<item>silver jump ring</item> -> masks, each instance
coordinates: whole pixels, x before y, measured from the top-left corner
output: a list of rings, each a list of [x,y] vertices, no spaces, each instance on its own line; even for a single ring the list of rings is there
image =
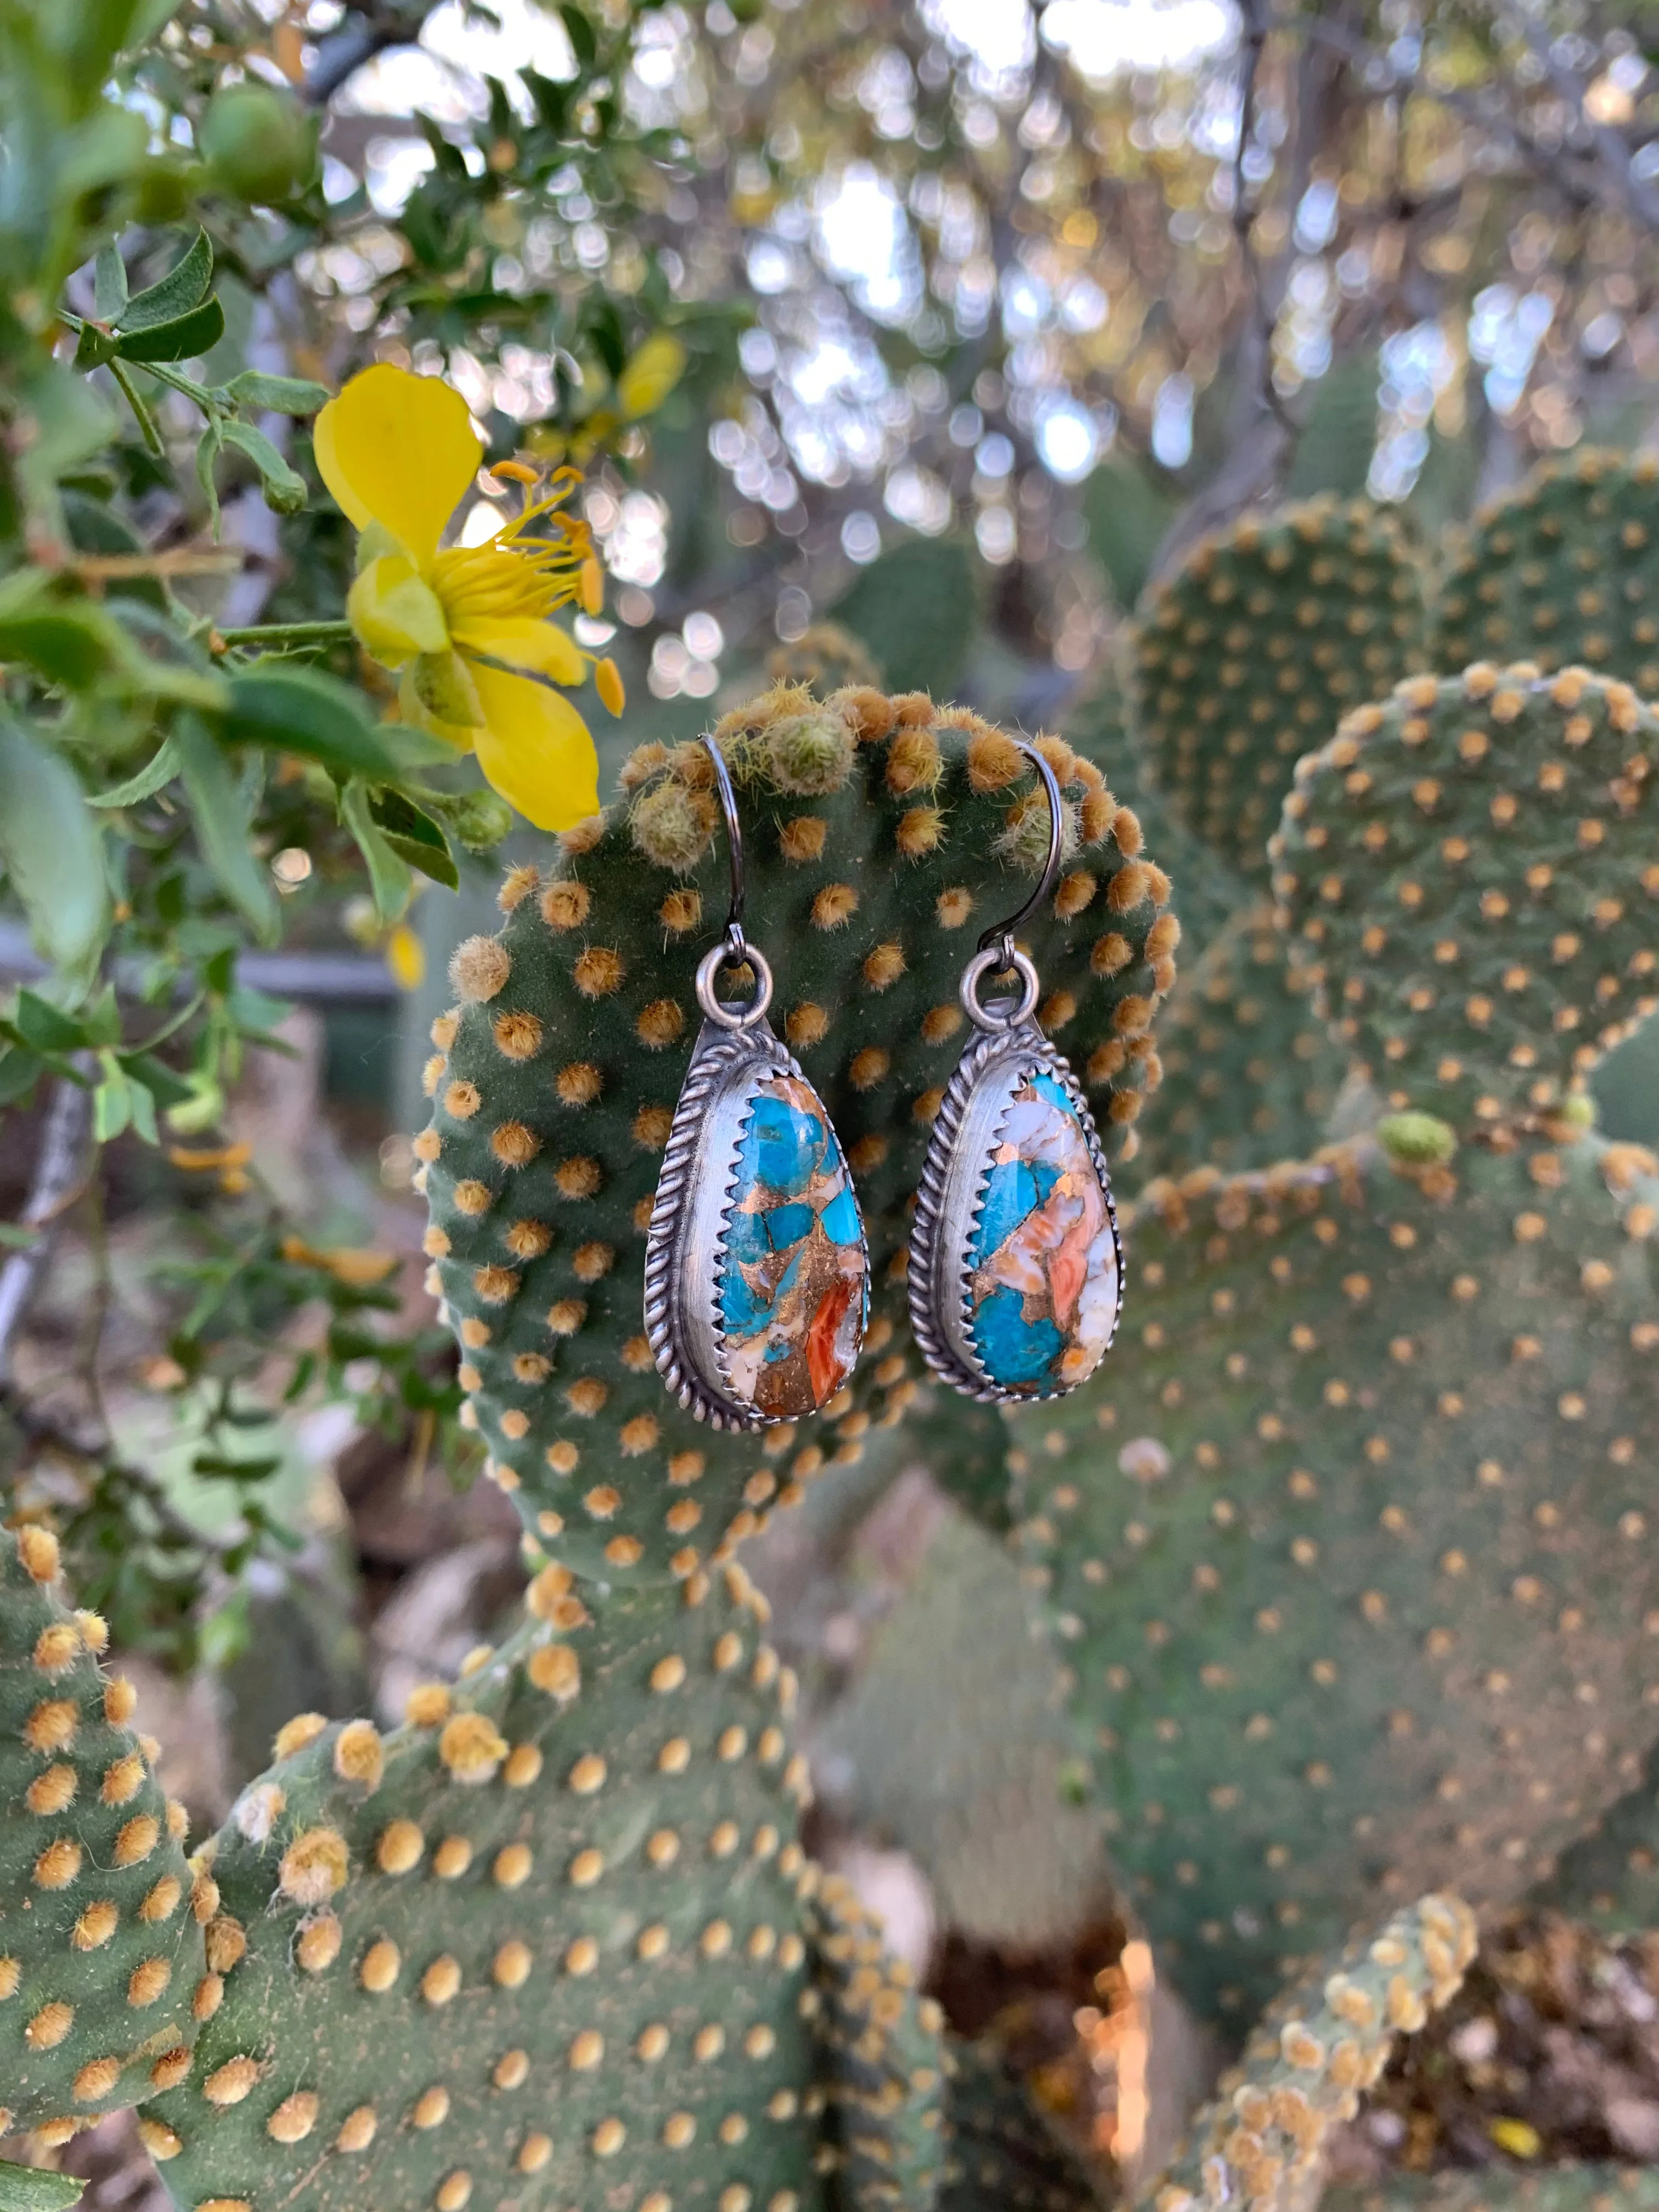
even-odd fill
[[[698,1003],[706,1018],[720,1028],[734,1031],[746,1030],[760,1022],[768,1011],[773,994],[773,974],[766,957],[753,945],[746,945],[744,956],[756,974],[757,988],[753,1000],[730,1008],[722,1005],[715,995],[714,983],[720,969],[731,963],[731,954],[724,939],[710,948],[699,963],[694,985]],[[1031,983],[1035,992],[1035,975]]]
[[[973,956],[963,970],[960,988],[960,1000],[969,1019],[981,1029],[994,1035],[1003,1035],[1029,1020],[1036,1007],[1039,991],[1038,975],[1032,962],[1024,952],[1015,950],[1011,959],[1005,959],[1000,946],[994,945]],[[1020,976],[1022,988],[1018,1001],[1000,1001],[988,1009],[980,1003],[977,987],[988,974],[1006,972],[1010,968]]]

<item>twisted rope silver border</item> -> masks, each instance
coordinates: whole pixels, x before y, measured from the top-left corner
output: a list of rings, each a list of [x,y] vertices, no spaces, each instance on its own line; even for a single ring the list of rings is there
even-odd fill
[[[945,1339],[940,1325],[936,1269],[942,1257],[939,1243],[946,1178],[969,1100],[982,1079],[1004,1060],[1039,1067],[1060,1083],[1073,1107],[1104,1196],[1116,1267],[1117,1300],[1102,1359],[1111,1347],[1121,1314],[1125,1284],[1125,1261],[1109,1171],[1091,1111],[1068,1062],[1035,1025],[1028,1023],[1003,1032],[981,1033],[959,1060],[935,1119],[920,1182],[907,1265],[908,1305],[912,1332],[931,1371],[952,1388],[978,1402],[1030,1405],[1069,1395],[1077,1384],[1030,1392],[1007,1389],[996,1383],[975,1356],[964,1366]],[[971,1344],[970,1279],[967,1259],[973,1229],[982,1214],[988,1174],[981,1172],[969,1213],[969,1233],[960,1250],[947,1256],[955,1273],[948,1291],[958,1300],[964,1335]]]
[[[801,1071],[763,1019],[746,1030],[718,1032],[707,1024],[698,1040],[677,1105],[659,1174],[647,1238],[644,1291],[644,1322],[657,1368],[678,1405],[716,1431],[753,1431],[778,1425],[776,1417],[747,1412],[715,1390],[691,1364],[679,1340],[677,1300],[683,1212],[709,1097],[738,1066],[752,1063],[757,1074]],[[716,1257],[725,1244],[726,1217],[723,1212]],[[736,1186],[730,1182],[722,1197],[729,1203]]]

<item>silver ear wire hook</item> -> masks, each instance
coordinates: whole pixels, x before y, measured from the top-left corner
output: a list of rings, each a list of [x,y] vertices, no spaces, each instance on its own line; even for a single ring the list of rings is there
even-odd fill
[[[913,1334],[930,1370],[954,1389],[981,1403],[1027,1402],[1064,1395],[1088,1379],[1111,1342],[1121,1308],[1122,1267],[1107,1167],[1088,1102],[1069,1065],[1037,1023],[1038,971],[1014,937],[1052,898],[1060,872],[1066,822],[1057,775],[1035,744],[1017,738],[1012,742],[1040,775],[1049,811],[1048,854],[1037,884],[1015,915],[985,931],[961,978],[961,1003],[974,1029],[936,1108],[915,1204],[904,1277]],[[1018,978],[1018,994],[981,1004],[980,990],[988,975],[1009,973]]]
[[[735,961],[743,957],[746,946],[743,928],[746,890],[742,833],[734,789],[721,751],[713,738],[705,734],[699,741],[708,754],[714,773],[726,833],[730,876],[730,902],[724,939]]]
[[[695,988],[702,1012],[720,1027],[733,1030],[750,1029],[764,1016],[770,1004],[773,988],[772,971],[763,955],[748,943],[743,926],[746,890],[742,832],[736,798],[728,768],[714,739],[706,734],[700,740],[713,765],[726,835],[730,877],[730,904],[723,939],[704,956],[696,970]],[[748,963],[757,977],[755,996],[750,1002],[731,1009],[722,1006],[714,994],[714,984],[720,969]]]
[[[995,1033],[1010,1030],[1029,1018],[1036,1003],[1038,982],[1033,964],[1018,950],[1014,935],[1043,907],[1055,888],[1063,852],[1065,820],[1064,805],[1057,777],[1043,755],[1030,741],[1016,737],[1010,740],[1036,770],[1042,781],[1048,809],[1049,847],[1038,884],[1014,915],[981,933],[977,952],[963,974],[960,995],[964,1010],[978,1027]],[[1019,1000],[991,1010],[981,1005],[978,987],[988,975],[1010,973],[1018,974],[1022,986]]]

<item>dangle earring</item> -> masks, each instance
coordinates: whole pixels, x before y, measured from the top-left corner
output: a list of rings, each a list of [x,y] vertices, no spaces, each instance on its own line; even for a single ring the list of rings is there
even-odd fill
[[[843,1153],[821,1099],[766,1021],[774,981],[767,959],[744,935],[744,874],[740,824],[728,769],[716,744],[707,737],[728,841],[732,900],[724,936],[699,962],[694,988],[704,1019],[671,1127],[647,1237],[644,1322],[658,1367],[679,1404],[716,1429],[754,1430],[814,1414],[843,1386],[855,1364],[867,1319],[869,1263],[862,1219]],[[757,981],[749,1002],[726,1006],[715,995],[719,972],[747,964]]]
[[[913,1332],[931,1370],[959,1392],[985,1402],[1016,1402],[1063,1395],[1088,1379],[1111,1342],[1121,1304],[1122,1262],[1108,1171],[1091,1114],[1070,1066],[1031,1020],[1040,988],[1035,968],[1013,936],[1049,899],[1058,876],[1063,848],[1063,802],[1053,769],[1032,744],[1013,740],[1042,777],[1050,815],[1049,848],[1042,882],[1018,913],[983,935],[961,979],[960,1000],[975,1030],[944,1095],[925,1160],[908,1257],[908,1304]],[[1012,973],[1018,979],[1018,997],[983,1003],[981,989],[990,977]]]

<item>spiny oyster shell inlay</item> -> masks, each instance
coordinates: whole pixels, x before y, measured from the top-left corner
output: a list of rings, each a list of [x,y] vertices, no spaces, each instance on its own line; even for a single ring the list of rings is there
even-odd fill
[[[1036,1071],[1018,1084],[999,1127],[969,1245],[969,1328],[975,1353],[990,1378],[1003,1389],[1035,1395],[1080,1384],[1092,1372],[1109,1343],[1118,1307],[1118,1255],[1107,1198],[1091,1157],[1084,1129],[1063,1085],[1048,1072]]]
[[[721,1255],[719,1293],[723,1355],[729,1389],[737,1401],[771,1417],[793,1419],[817,1412],[848,1381],[858,1356],[868,1306],[867,1259],[849,1175],[824,1109],[810,1083],[781,1073],[757,1085],[738,1146],[732,1197]]]

